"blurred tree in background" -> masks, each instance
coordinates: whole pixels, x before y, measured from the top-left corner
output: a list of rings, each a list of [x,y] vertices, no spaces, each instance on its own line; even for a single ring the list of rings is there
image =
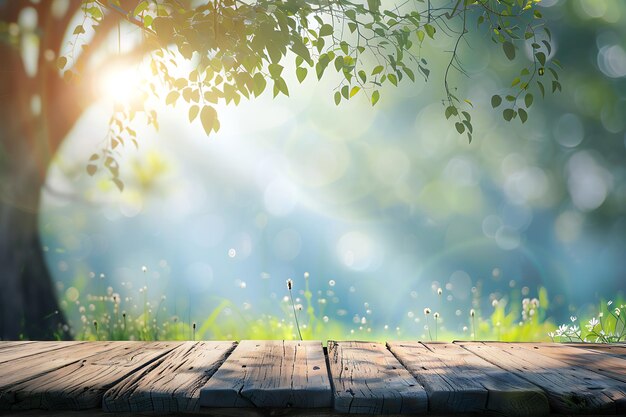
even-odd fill
[[[284,60],[296,58],[294,70],[300,82],[309,74],[319,77],[330,68],[342,77],[332,98],[337,103],[365,93],[372,104],[378,102],[383,86],[436,75],[444,83],[442,116],[451,119],[457,133],[470,134],[474,129],[465,92],[470,88],[458,47],[470,41],[474,48],[493,48],[504,58],[491,66],[506,82],[481,101],[481,106],[497,108],[498,118],[526,122],[529,106],[541,114],[531,114],[526,143],[510,144],[514,138],[500,130],[487,132],[489,136],[502,135],[502,141],[486,139],[477,145],[484,165],[498,166],[516,145],[531,164],[507,158],[509,168],[523,167],[506,191],[514,197],[532,201],[539,176],[562,196],[543,196],[532,203],[563,212],[557,221],[565,240],[581,221],[581,212],[598,224],[600,231],[610,231],[617,237],[625,228],[623,209],[626,196],[623,183],[625,97],[624,6],[621,2],[545,1],[546,5],[521,17],[516,15],[532,3],[524,1],[467,1],[417,2],[417,13],[370,1],[366,6],[344,1],[323,3],[301,2],[222,2],[216,3],[164,1],[159,8],[146,1],[96,2],[64,1],[36,2],[0,0],[2,78],[0,82],[2,150],[2,214],[0,256],[3,277],[0,337],[49,338],[65,321],[59,309],[42,254],[37,225],[40,192],[51,158],[86,107],[98,96],[83,83],[106,72],[111,60],[93,59],[106,44],[119,42],[120,21],[139,27],[144,41],[127,52],[119,44],[113,60],[137,60],[148,52],[164,87],[159,92],[167,103],[187,102],[189,120],[199,119],[206,133],[219,130],[215,102],[238,102],[243,97],[260,95],[268,84],[275,95],[288,93]],[[145,111],[148,123],[158,124],[154,111],[127,102],[116,109],[104,147],[93,155],[87,171],[91,174],[103,167],[121,189],[124,181],[119,175],[118,147],[138,139],[131,123],[136,111]],[[427,41],[445,39],[446,58],[431,66],[426,52],[433,52]],[[536,34],[532,22],[545,13],[553,31]],[[547,105],[536,106],[542,91],[560,91],[563,84],[563,95],[548,99]],[[415,154],[430,140],[407,145],[405,152]],[[443,215],[459,208],[442,210],[432,198],[431,212]],[[181,56],[193,62],[191,68],[170,59]],[[557,54],[567,71],[559,73],[553,55]],[[146,84],[146,94],[160,87]],[[543,134],[557,140],[541,140]]]

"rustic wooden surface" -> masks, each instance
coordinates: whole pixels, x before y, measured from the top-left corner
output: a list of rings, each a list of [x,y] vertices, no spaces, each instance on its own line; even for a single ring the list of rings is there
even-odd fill
[[[577,349],[574,347],[542,343],[532,344],[528,343],[517,345],[521,347],[535,350],[541,354],[567,363],[574,366],[584,368],[626,383],[626,360],[610,355],[606,355],[597,350],[591,349]]]
[[[309,341],[242,341],[200,392],[200,405],[206,407],[290,407],[305,408],[330,407],[332,397],[324,354],[321,342]]]
[[[164,358],[142,372],[136,373],[118,384],[107,392],[103,400],[103,407],[105,411],[114,412],[124,412],[155,411],[162,412],[199,411],[199,391],[206,383],[232,351],[235,346],[235,342],[187,342],[177,348]]]
[[[119,381],[158,358],[165,355],[180,343],[166,342],[143,343],[137,342],[122,342],[115,344],[105,351],[91,356],[63,367],[7,388],[0,393],[0,409],[30,409],[34,408],[53,409],[74,409],[79,410],[99,407],[102,401],[102,397],[106,391]],[[68,354],[79,349],[68,349]]]
[[[90,344],[70,342],[57,342],[64,346],[56,350],[45,349],[43,352],[30,354],[24,357],[20,357],[0,364],[0,392],[4,392],[13,385],[23,381],[31,380],[37,376],[46,374],[69,365],[80,361],[85,358],[107,350],[111,349],[114,344],[113,342],[95,342]]]
[[[601,353],[613,355],[626,359],[626,343],[618,344],[607,344],[585,343],[567,343],[566,345],[578,348],[595,351]]]
[[[426,412],[428,403],[426,391],[386,348],[383,344],[370,342],[340,342],[328,341],[328,357],[335,390],[334,406],[335,410],[350,413],[381,414],[414,414]]]
[[[561,413],[626,413],[626,385],[620,381],[615,380],[584,368],[573,366],[565,362],[543,355],[539,352],[517,344],[503,343],[461,343],[463,347],[492,363],[531,382],[544,390],[548,396],[552,410]]]
[[[456,415],[480,414],[531,416],[546,414],[590,414],[609,413],[626,415],[626,345],[468,342],[443,343],[391,342],[387,344],[368,342],[328,342],[328,356],[324,353],[321,342],[275,341],[212,342],[0,342],[0,415],[46,415],[52,417],[70,415],[160,415],[188,413],[227,417],[246,416],[337,416],[343,413],[366,414],[403,414]],[[89,409],[72,413],[71,409]]]
[[[2,342],[1,346],[5,346],[0,349],[1,353],[0,358],[0,364],[33,355],[44,353],[44,352],[56,350],[80,344],[82,342],[40,342],[36,343],[14,342]]]
[[[388,342],[389,349],[424,387],[428,394],[429,404],[429,411],[442,413],[479,412],[489,411],[509,416],[540,415],[548,415],[550,410],[547,398],[541,389],[516,375],[505,371],[457,345],[450,343]]]

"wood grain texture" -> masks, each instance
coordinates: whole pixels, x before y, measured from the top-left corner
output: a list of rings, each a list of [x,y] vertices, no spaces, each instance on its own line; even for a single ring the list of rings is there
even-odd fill
[[[582,349],[595,351],[604,354],[608,354],[626,359],[626,344],[622,343],[618,344],[608,344],[586,343],[566,343],[565,345]]]
[[[31,409],[35,408],[52,409],[72,409],[79,410],[100,407],[105,391],[124,378],[167,353],[180,344],[176,342],[116,342],[102,352],[80,359],[63,367],[4,389],[0,393],[0,409]]]
[[[32,341],[1,341],[0,339],[0,350],[10,347],[17,346],[22,346],[26,344],[32,343],[36,343]]]
[[[334,386],[334,407],[336,411],[351,413],[376,414],[413,414],[426,412],[428,402],[425,390],[388,350],[381,343],[367,342],[342,342],[328,341],[328,355],[330,370]]]
[[[516,345],[522,348],[534,350],[545,356],[565,362],[571,365],[577,366],[609,377],[622,382],[626,383],[626,358],[603,353],[601,351],[590,349],[579,349],[557,343],[524,343]]]
[[[491,412],[512,416],[529,416],[548,415],[550,410],[547,398],[541,389],[525,380],[505,371],[457,345],[449,343],[388,342],[389,349],[409,371],[424,387],[428,395],[429,411],[443,413]]]
[[[560,413],[626,413],[626,386],[621,382],[582,368],[574,366],[562,361],[545,356],[534,350],[521,347],[516,344],[501,343],[459,342],[462,347],[476,354],[486,360],[540,387],[546,392],[552,411]]]
[[[11,386],[21,382],[30,380],[40,375],[43,375],[58,369],[109,349],[113,346],[114,342],[95,342],[89,343],[67,342],[58,342],[65,345],[58,349],[50,350],[15,359],[0,365],[0,392]]]
[[[51,351],[74,346],[83,342],[61,342],[55,341],[53,342],[7,342],[7,344],[0,352],[0,364],[9,362],[18,359]]]
[[[169,412],[198,411],[200,390],[233,350],[236,342],[186,342],[150,366],[122,381],[107,391],[103,398],[103,409],[108,412],[133,412],[146,411]]]
[[[242,341],[208,382],[200,391],[200,406],[207,407],[288,407],[308,408],[331,407],[332,394],[324,355],[321,342],[317,341]]]

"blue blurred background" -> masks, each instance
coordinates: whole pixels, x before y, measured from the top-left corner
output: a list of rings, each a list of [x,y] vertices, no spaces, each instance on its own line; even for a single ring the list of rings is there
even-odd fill
[[[73,324],[79,324],[91,299],[116,293],[131,307],[142,296],[167,315],[188,322],[203,322],[224,299],[230,303],[205,337],[247,337],[251,321],[270,316],[289,322],[292,318],[285,309],[286,279],[294,279],[296,303],[304,303],[305,271],[319,318],[366,337],[368,333],[399,338],[424,335],[424,307],[441,312],[443,331],[463,336],[470,307],[488,312],[494,299],[520,303],[515,297],[536,297],[540,286],[548,290],[547,316],[557,322],[596,307],[600,300],[614,298],[626,290],[626,3],[621,1],[543,0],[542,11],[550,23],[555,41],[555,55],[563,63],[562,92],[536,100],[527,123],[503,121],[499,111],[490,109],[491,94],[503,92],[520,65],[506,61],[487,37],[471,37],[460,58],[471,78],[455,75],[459,95],[473,100],[474,141],[469,145],[444,118],[442,69],[449,56],[450,39],[438,38],[428,47],[433,71],[428,83],[402,83],[398,89],[386,88],[378,105],[371,107],[364,96],[335,107],[331,96],[338,79],[290,81],[291,98],[266,96],[237,106],[220,106],[221,131],[207,139],[199,124],[188,124],[185,106],[160,108],[160,131],[137,124],[140,147],[126,146],[121,170],[126,190],[121,194],[105,176],[89,177],[84,171],[85,159],[98,148],[107,126],[112,104],[105,96],[83,115],[56,157],[43,192],[40,223],[46,254],[63,306]],[[229,330],[217,329],[230,316]]]

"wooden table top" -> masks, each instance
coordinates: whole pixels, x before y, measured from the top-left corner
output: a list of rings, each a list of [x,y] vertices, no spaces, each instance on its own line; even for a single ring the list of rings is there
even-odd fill
[[[239,343],[227,341],[177,342],[0,342],[0,414],[71,416],[70,410],[89,410],[90,415],[158,412],[163,413],[198,412],[216,415],[274,415],[407,414],[451,415],[485,413],[515,416],[534,416],[554,414],[626,414],[626,345],[475,342],[431,343],[414,341],[385,343],[329,340],[327,349],[318,341],[245,341]]]

